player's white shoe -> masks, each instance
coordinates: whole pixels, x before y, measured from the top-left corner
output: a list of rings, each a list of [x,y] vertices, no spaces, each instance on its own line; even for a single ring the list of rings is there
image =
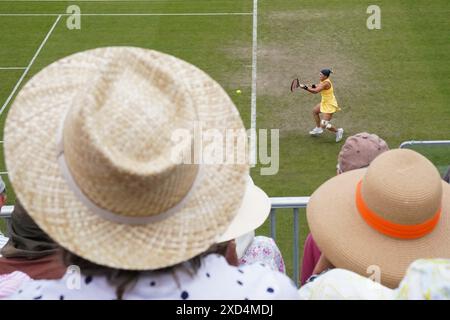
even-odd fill
[[[338,142],[342,140],[344,132],[344,129],[343,128],[339,128],[336,133],[336,142]]]
[[[315,135],[313,136],[319,135],[323,133],[323,129],[319,127],[316,127],[308,133],[311,135]]]

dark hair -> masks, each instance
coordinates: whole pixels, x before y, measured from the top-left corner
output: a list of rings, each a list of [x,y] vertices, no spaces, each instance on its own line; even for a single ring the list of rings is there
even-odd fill
[[[146,271],[141,271],[117,269],[111,268],[94,263],[83,258],[73,253],[63,249],[62,255],[65,266],[75,265],[78,266],[84,275],[99,276],[105,276],[111,285],[116,287],[116,298],[122,301],[125,291],[132,288],[136,283],[140,274]],[[223,244],[222,246],[213,245],[209,250],[194,257],[187,261],[187,264],[182,263],[172,266],[151,271],[156,272],[171,272],[178,286],[180,286],[176,273],[174,272],[176,268],[182,265],[183,269],[192,276],[194,276],[201,266],[201,258],[211,253],[224,254]]]
[[[19,259],[36,259],[55,254],[59,251],[59,245],[52,240],[35,222],[18,199],[17,197],[11,217],[9,229],[9,240],[6,245],[2,248],[0,250],[1,255],[6,258]]]
[[[329,77],[330,74],[334,72],[331,71],[331,69],[322,69],[320,72],[327,77]]]

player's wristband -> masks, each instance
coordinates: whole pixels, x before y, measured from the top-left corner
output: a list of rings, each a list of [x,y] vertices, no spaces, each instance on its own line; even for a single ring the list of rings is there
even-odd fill
[[[305,90],[308,90],[308,86],[306,85],[303,87],[301,87]]]
[[[313,89],[317,87],[315,86],[317,85],[313,84],[311,86]]]

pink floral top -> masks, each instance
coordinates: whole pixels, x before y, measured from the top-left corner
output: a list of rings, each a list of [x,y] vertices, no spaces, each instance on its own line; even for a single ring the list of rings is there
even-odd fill
[[[261,263],[268,266],[273,270],[278,271],[284,273],[286,272],[283,258],[279,249],[272,238],[267,237],[263,236],[256,236],[245,252],[243,256],[239,261],[241,265],[248,265],[256,263]]]

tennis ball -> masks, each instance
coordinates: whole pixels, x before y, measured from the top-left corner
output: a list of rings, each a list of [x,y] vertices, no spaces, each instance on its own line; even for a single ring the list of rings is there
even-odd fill
[[[237,90],[236,91],[237,94],[241,94],[241,90],[239,89]]]

